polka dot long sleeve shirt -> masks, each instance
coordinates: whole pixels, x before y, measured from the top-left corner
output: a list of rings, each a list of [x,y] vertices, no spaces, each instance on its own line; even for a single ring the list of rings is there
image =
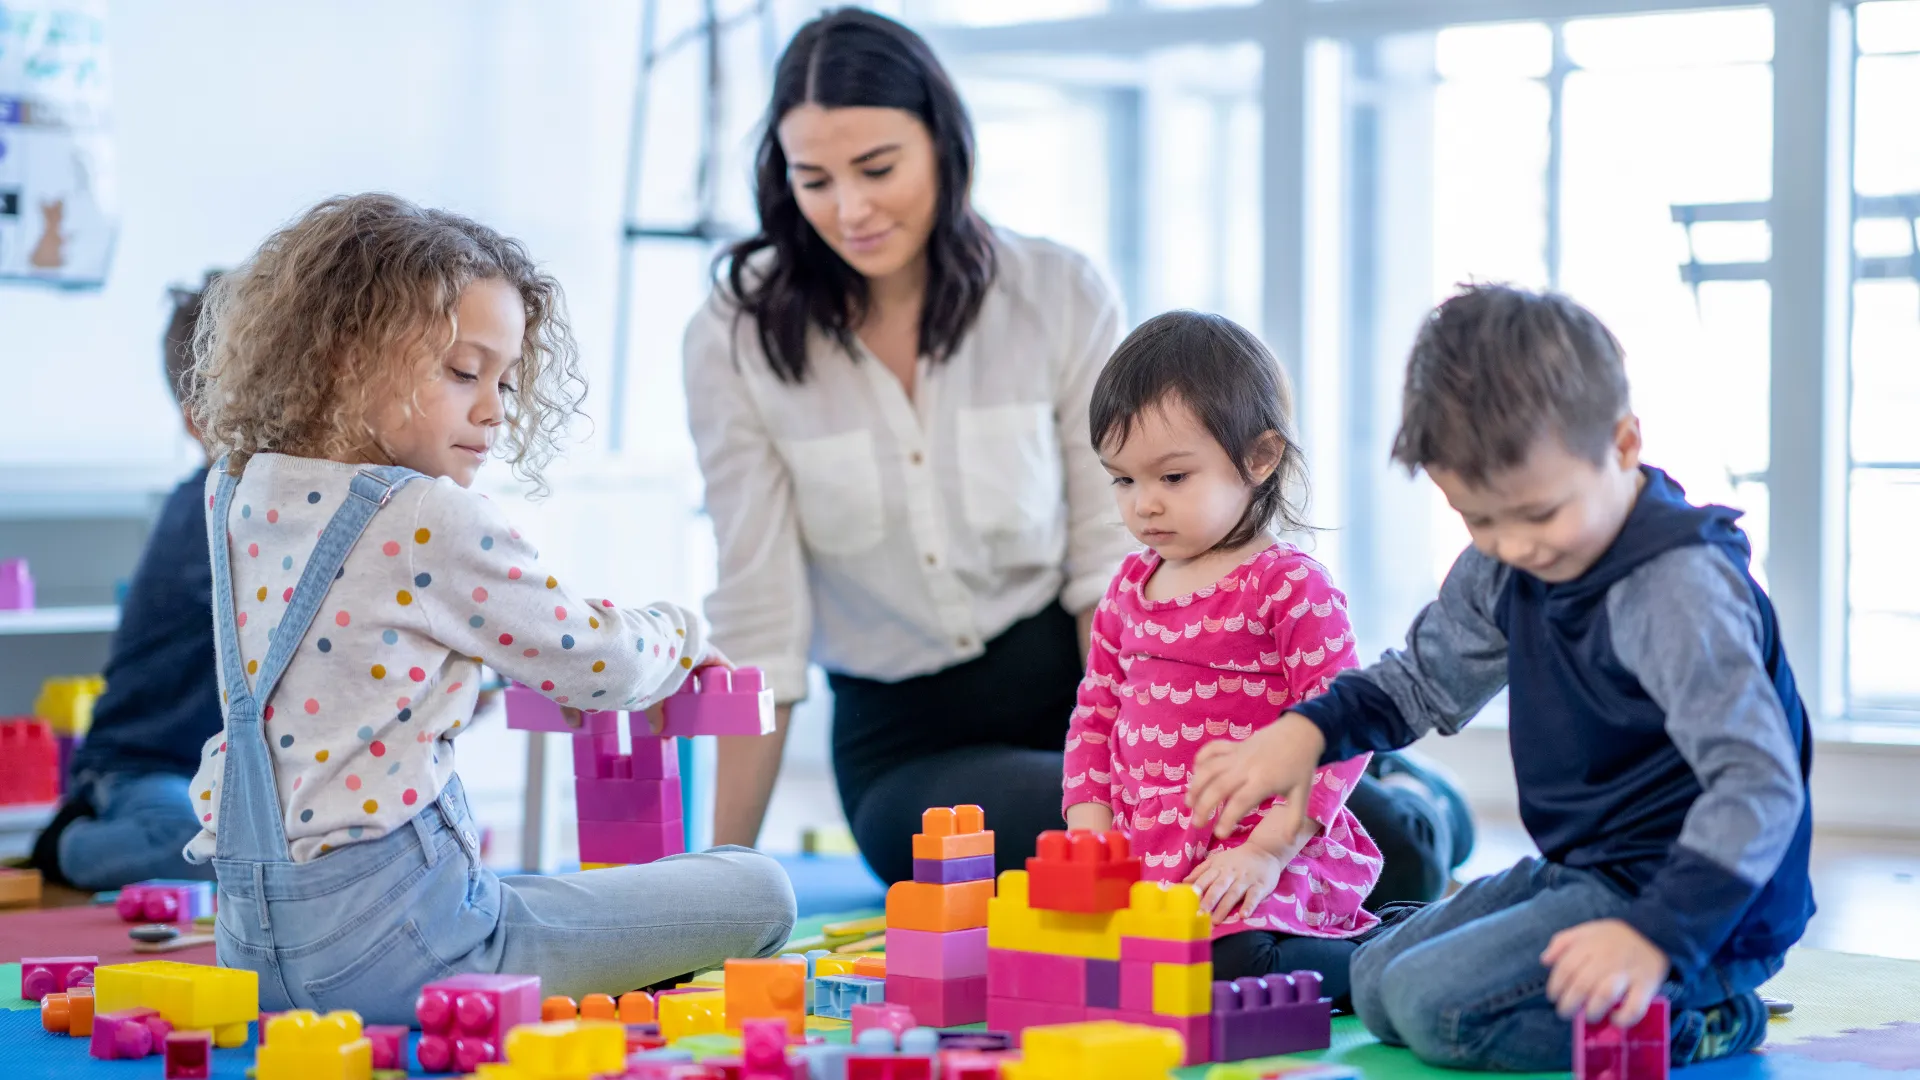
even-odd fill
[[[1115,827],[1128,835],[1149,880],[1180,882],[1216,848],[1239,847],[1280,800],[1267,800],[1224,840],[1214,840],[1208,822],[1194,820],[1185,802],[1190,771],[1200,748],[1214,739],[1243,740],[1296,704],[1321,694],[1340,671],[1355,665],[1353,638],[1342,597],[1318,562],[1281,543],[1254,556],[1211,586],[1176,598],[1148,601],[1142,592],[1161,559],[1151,551],[1129,555],[1095,613],[1088,673],[1081,684],[1066,746],[1063,807],[1092,802],[1112,808]],[[1319,937],[1346,937],[1368,930],[1378,921],[1361,907],[1382,871],[1381,852],[1345,803],[1369,762],[1366,755],[1319,768],[1306,815],[1323,828],[1287,865],[1275,890],[1248,915],[1215,925],[1215,937],[1252,928]]]
[[[338,847],[383,837],[431,804],[454,772],[453,738],[473,719],[482,665],[490,666],[566,705],[605,709],[644,709],[676,691],[706,646],[699,617],[667,603],[632,608],[574,592],[540,566],[536,551],[486,497],[443,479],[414,481],[397,490],[360,537],[262,712],[293,861],[310,861]],[[321,532],[348,495],[355,465],[263,453],[250,459],[230,505],[228,542],[240,658],[251,686]],[[225,760],[225,731],[207,742],[190,792],[203,826],[184,854],[199,863],[214,855]],[[209,510],[220,478],[208,477]]]

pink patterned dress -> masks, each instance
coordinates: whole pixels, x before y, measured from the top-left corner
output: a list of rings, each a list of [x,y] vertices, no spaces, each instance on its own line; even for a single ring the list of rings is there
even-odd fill
[[[1278,799],[1263,804],[1224,841],[1216,840],[1206,822],[1195,821],[1185,803],[1189,769],[1207,740],[1244,738],[1276,720],[1288,707],[1322,693],[1339,671],[1355,665],[1355,643],[1342,596],[1319,564],[1287,544],[1275,544],[1198,592],[1168,600],[1146,601],[1142,589],[1162,560],[1150,550],[1129,556],[1097,609],[1093,624],[1091,656],[1066,743],[1063,807],[1092,801],[1114,809],[1115,826],[1128,834],[1150,880],[1181,882],[1214,848],[1239,846]],[[1356,935],[1377,923],[1361,906],[1381,874],[1381,852],[1344,804],[1368,763],[1365,756],[1320,768],[1307,814],[1323,828],[1286,867],[1274,892],[1244,921],[1236,919],[1215,926],[1215,937],[1254,928],[1329,939]]]

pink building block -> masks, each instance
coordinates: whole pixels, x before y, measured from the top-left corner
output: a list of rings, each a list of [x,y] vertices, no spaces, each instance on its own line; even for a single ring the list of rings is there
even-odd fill
[[[988,974],[987,929],[980,928],[948,932],[918,931],[891,928],[886,935],[887,969],[889,973],[931,979],[967,978]]]
[[[986,1026],[990,1030],[1008,1032],[1017,1039],[1029,1027],[1081,1022],[1095,1017],[1092,1010],[1079,1006],[996,997],[988,997]]]
[[[1610,1019],[1596,1025],[1587,1025],[1583,1011],[1574,1018],[1573,1071],[1575,1080],[1667,1080],[1669,1073],[1670,1004],[1664,996],[1655,996],[1642,1020],[1632,1027],[1624,1030],[1613,1025]]]
[[[39,1001],[48,993],[63,993],[79,983],[82,976],[89,976],[98,963],[97,956],[70,956],[66,957],[24,957],[21,961],[21,998],[30,1001]]]
[[[35,606],[35,587],[27,559],[22,558],[0,560],[0,610],[32,610]]]
[[[423,1032],[417,1049],[421,1066],[429,1072],[473,1072],[481,1062],[502,1061],[506,1033],[514,1026],[540,1022],[540,979],[535,975],[465,974],[426,984],[416,1001],[416,1014]]]
[[[1178,941],[1125,937],[1121,937],[1120,960],[1154,963],[1195,964],[1211,960],[1211,940]]]
[[[892,1032],[896,1046],[900,1035],[919,1024],[913,1011],[903,1004],[889,1000],[881,1003],[854,1005],[851,1010],[851,1038],[856,1041],[863,1032],[877,1027]]]
[[[1120,961],[1120,1008],[1128,1011],[1150,1013],[1154,1012],[1152,964],[1144,961],[1124,961]]]
[[[643,864],[685,851],[684,822],[678,819],[664,822],[583,822],[579,836],[579,856],[582,863]]]
[[[774,731],[774,697],[771,688],[766,687],[760,668],[743,667],[730,671],[724,668],[708,668],[689,676],[681,691],[665,700],[663,736],[726,735],[765,735]]]
[[[993,997],[1081,1006],[1085,1006],[1086,958],[998,949],[989,949],[987,979]],[[1151,1011],[1151,978],[1149,972],[1148,1011]],[[893,930],[888,935],[890,954]]]
[[[682,814],[682,792],[679,778],[655,779],[630,779],[577,777],[575,782],[578,819],[583,822],[605,822],[628,821],[660,822],[681,820]]]
[[[150,881],[127,885],[121,889],[115,903],[115,911],[124,922],[170,923],[185,921],[213,913],[213,882]]]
[[[575,778],[660,780],[679,776],[677,739],[638,735],[631,740],[632,753],[620,754],[618,734],[575,735],[572,741]]]
[[[211,1073],[212,1032],[203,1031],[175,1031],[168,1034],[164,1041],[164,1080],[209,1080]]]
[[[614,711],[582,711],[580,727],[568,725],[563,717],[561,704],[548,698],[538,690],[516,683],[505,690],[505,705],[507,713],[507,725],[510,729],[568,734],[617,734],[619,713]]]
[[[1277,974],[1212,983],[1211,1050],[1216,1060],[1233,1061],[1329,1048],[1330,1044],[1330,1001],[1321,996],[1321,975],[1305,970],[1286,975]]]
[[[405,1071],[406,1065],[404,1055],[409,1028],[402,1025],[371,1025],[363,1028],[362,1034],[372,1042],[372,1067],[376,1069]]]
[[[950,979],[927,979],[890,973],[886,978],[886,1001],[905,1005],[922,1024],[937,1027],[950,1027],[984,1022],[986,1018],[987,980],[985,976]]]
[[[151,1008],[134,1008],[94,1016],[88,1052],[93,1058],[106,1060],[143,1058],[164,1045],[165,1039],[172,1031],[172,1025]]]
[[[1088,1009],[1086,1020],[1112,1019],[1128,1023],[1160,1027],[1180,1033],[1186,1046],[1182,1065],[1187,1066],[1220,1060],[1213,1052],[1211,1044],[1211,1017],[1206,1015],[1187,1017],[1179,1017],[1127,1010]]]
[[[676,738],[636,733],[631,739],[631,757],[630,776],[636,780],[676,778],[680,776],[678,745]]]

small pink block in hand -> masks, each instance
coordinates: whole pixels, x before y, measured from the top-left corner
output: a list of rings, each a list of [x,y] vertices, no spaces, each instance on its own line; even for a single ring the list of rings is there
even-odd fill
[[[680,691],[664,701],[663,736],[734,735],[764,735],[775,730],[773,690],[765,686],[762,670],[751,667],[732,669],[712,667],[691,674]]]

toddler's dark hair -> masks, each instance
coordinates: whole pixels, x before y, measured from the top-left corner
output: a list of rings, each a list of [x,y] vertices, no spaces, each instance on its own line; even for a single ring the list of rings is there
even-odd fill
[[[1391,456],[1410,470],[1438,466],[1474,485],[1484,485],[1493,474],[1520,465],[1541,437],[1557,437],[1569,453],[1603,463],[1617,423],[1631,408],[1620,343],[1596,316],[1564,295],[1497,284],[1477,284],[1466,287],[1428,314],[1412,348],[1406,375],[1401,423]]]
[[[1243,481],[1255,483],[1250,463],[1267,433],[1277,434],[1283,446],[1275,471],[1258,483],[1244,516],[1214,550],[1240,546],[1276,521],[1287,531],[1305,531],[1306,462],[1294,432],[1292,392],[1288,376],[1269,349],[1253,334],[1224,316],[1180,309],[1157,316],[1137,327],[1120,345],[1097,380],[1090,403],[1090,431],[1094,449],[1123,445],[1141,414],[1175,401],[1184,403],[1232,459]]]
[[[221,275],[218,271],[207,271],[200,288],[171,287],[168,291],[172,308],[162,341],[164,367],[169,387],[177,404],[185,404],[189,398],[196,359],[193,350],[193,340],[200,317],[205,305],[205,293]]]

